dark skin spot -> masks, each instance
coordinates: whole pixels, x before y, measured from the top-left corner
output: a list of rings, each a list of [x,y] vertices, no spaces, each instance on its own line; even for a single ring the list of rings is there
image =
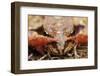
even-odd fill
[[[78,34],[81,30],[85,28],[84,25],[76,25],[78,26],[74,25],[74,29],[73,33],[70,34],[70,36],[74,36]]]

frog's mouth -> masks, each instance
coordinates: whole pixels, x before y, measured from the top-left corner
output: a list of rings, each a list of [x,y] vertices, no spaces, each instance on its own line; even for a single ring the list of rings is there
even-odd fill
[[[59,51],[59,54],[62,55],[63,55],[63,48],[64,50],[65,41],[67,40],[64,34],[63,35],[63,31],[59,31],[61,32],[57,32],[57,35],[56,33],[55,37],[58,41],[57,42],[57,47]]]

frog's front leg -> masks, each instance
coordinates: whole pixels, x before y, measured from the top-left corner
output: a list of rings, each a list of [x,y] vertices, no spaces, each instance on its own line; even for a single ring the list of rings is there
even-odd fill
[[[77,43],[74,47],[74,54],[75,58],[80,58],[80,57],[77,52]]]

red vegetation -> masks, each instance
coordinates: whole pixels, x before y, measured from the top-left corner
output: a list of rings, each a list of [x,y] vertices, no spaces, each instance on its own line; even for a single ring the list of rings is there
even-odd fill
[[[72,37],[68,37],[67,40],[71,40],[75,41],[76,44],[81,45],[87,45],[88,43],[88,36],[83,34],[77,34],[77,35]]]
[[[29,36],[28,42],[29,44],[29,46],[36,48],[36,49],[40,54],[44,54],[43,47],[49,43],[56,42],[57,40],[53,38],[43,36],[39,35],[38,36],[38,37],[33,36]]]

